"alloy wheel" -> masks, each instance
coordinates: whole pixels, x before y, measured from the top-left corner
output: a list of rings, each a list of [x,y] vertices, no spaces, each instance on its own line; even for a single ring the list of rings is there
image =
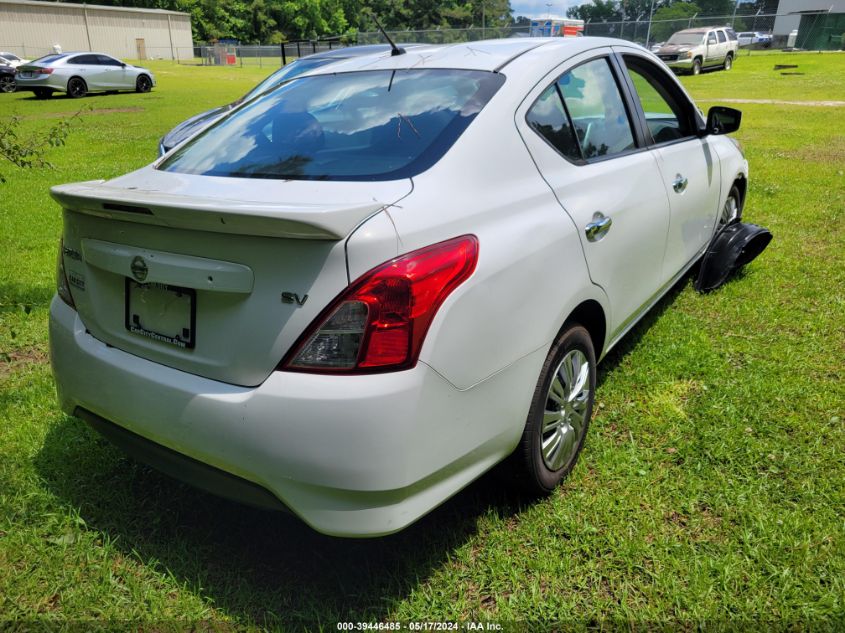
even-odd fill
[[[566,466],[577,455],[581,439],[586,427],[588,406],[590,399],[590,365],[586,356],[580,349],[574,349],[565,355],[555,371],[547,395],[542,427],[541,450],[544,464],[550,471],[556,471]]]
[[[16,83],[13,77],[9,76],[2,76],[0,79],[0,92],[7,93],[11,93],[15,91],[16,87]]]

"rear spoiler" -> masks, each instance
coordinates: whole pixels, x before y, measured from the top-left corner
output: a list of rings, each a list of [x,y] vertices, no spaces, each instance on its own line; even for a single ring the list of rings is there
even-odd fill
[[[269,203],[189,196],[146,190],[109,187],[100,180],[51,187],[51,195],[63,208],[76,212],[123,221],[221,233],[301,239],[342,240],[363,220],[384,208],[385,204],[377,201],[365,204]]]

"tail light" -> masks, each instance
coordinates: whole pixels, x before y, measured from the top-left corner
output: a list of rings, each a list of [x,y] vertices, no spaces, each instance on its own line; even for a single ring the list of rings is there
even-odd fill
[[[427,331],[437,311],[449,294],[471,275],[477,263],[478,241],[470,234],[417,250],[389,261],[364,274],[352,284],[323,311],[300,338],[278,369],[298,372],[355,374],[402,370],[415,366]]]
[[[52,68],[37,68],[32,71],[36,74],[48,75],[53,73],[54,69]]]
[[[63,258],[64,249],[63,244],[63,240],[60,240],[57,259],[56,270],[56,274],[57,294],[64,302],[70,306],[76,308],[69,289],[69,285],[64,267]]]

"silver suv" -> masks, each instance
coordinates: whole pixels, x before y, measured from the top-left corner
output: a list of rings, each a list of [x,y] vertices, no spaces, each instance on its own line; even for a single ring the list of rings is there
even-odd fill
[[[675,71],[686,72],[697,75],[706,67],[721,67],[729,71],[738,51],[738,42],[737,35],[731,27],[705,28],[699,28],[687,29],[677,32],[663,45],[656,51],[657,56]]]

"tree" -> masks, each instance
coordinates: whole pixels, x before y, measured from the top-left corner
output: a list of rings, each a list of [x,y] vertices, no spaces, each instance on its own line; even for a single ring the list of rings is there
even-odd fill
[[[702,11],[698,5],[688,2],[675,2],[668,6],[662,7],[655,11],[651,31],[651,40],[658,42],[667,40],[672,34],[679,30],[687,28],[689,23],[689,19]]]
[[[594,3],[587,3],[571,7],[567,11],[567,16],[592,22],[613,21],[621,21],[623,17],[622,5],[614,0],[594,0]]]
[[[64,145],[74,122],[80,119],[81,113],[84,107],[67,119],[62,119],[48,129],[46,133],[36,134],[22,134],[19,129],[21,117],[13,116],[0,123],[0,159],[22,169],[53,168],[52,164],[45,157],[46,152],[52,147],[58,147]],[[0,183],[6,182],[4,175],[0,172]]]

